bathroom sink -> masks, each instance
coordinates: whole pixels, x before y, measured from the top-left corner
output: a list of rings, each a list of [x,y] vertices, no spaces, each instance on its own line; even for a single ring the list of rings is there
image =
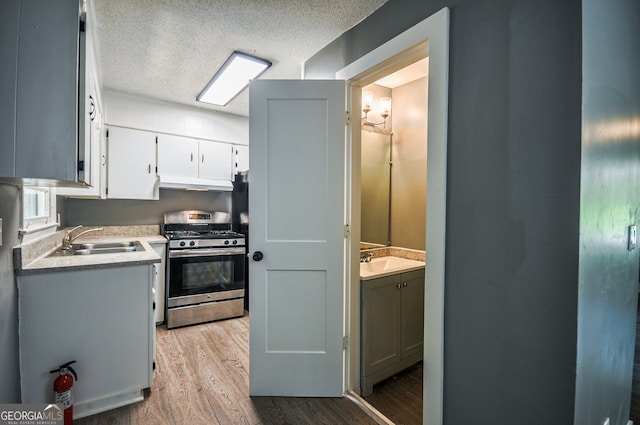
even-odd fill
[[[141,244],[137,241],[133,242],[117,242],[95,243],[89,243],[73,244],[70,249],[67,250],[59,249],[53,252],[50,256],[62,256],[85,255],[102,254],[117,253],[136,252],[143,249]]]
[[[424,268],[425,263],[421,261],[417,261],[398,257],[387,256],[387,257],[372,258],[369,262],[360,262],[360,277],[366,280],[367,279],[375,278]]]

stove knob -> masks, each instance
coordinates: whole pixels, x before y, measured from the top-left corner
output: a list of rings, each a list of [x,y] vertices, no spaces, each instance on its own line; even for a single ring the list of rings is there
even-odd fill
[[[237,240],[233,240],[232,244],[235,245],[239,242]]]
[[[230,243],[229,240],[225,240],[224,243],[226,245],[228,245]]]
[[[196,245],[196,242],[195,241],[191,241],[189,245],[192,246],[192,247]]]
[[[183,241],[182,241],[178,244],[182,247],[186,246],[185,245],[185,242]]]

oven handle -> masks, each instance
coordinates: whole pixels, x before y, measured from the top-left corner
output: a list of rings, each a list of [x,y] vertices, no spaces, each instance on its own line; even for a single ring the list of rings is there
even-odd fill
[[[245,251],[244,247],[236,247],[238,248],[233,248],[197,249],[191,249],[169,250],[169,258],[199,257],[209,257],[229,255],[244,255]]]

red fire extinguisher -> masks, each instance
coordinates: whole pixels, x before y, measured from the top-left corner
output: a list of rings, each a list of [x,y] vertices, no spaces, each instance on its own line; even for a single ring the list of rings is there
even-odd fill
[[[58,373],[59,375],[54,381],[54,397],[55,403],[62,405],[64,412],[64,425],[72,425],[73,421],[73,399],[71,390],[74,382],[78,380],[76,372],[70,365],[76,362],[75,360],[66,363],[49,372],[52,373]]]

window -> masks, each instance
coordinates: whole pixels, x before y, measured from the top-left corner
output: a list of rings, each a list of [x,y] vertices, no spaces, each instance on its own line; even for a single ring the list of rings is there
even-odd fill
[[[24,186],[22,195],[23,209],[22,207],[23,216],[21,234],[28,234],[38,232],[38,234],[45,229],[52,229],[57,225],[56,218],[56,204],[55,191],[53,188]]]
[[[32,188],[24,187],[24,219],[35,219],[49,216],[49,210],[50,206],[48,190],[43,188]]]

